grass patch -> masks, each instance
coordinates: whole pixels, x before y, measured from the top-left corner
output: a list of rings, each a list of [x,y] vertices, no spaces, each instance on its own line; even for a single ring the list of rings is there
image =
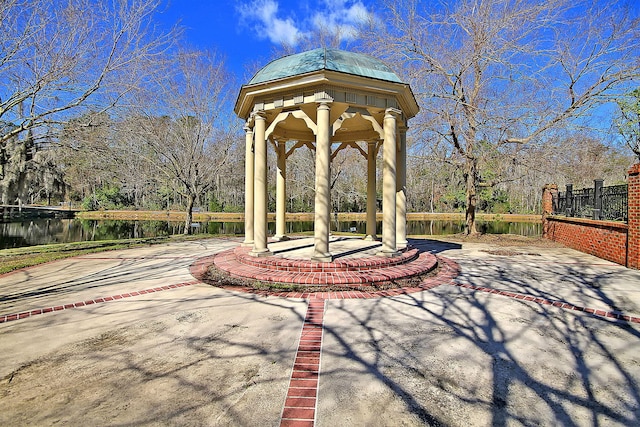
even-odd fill
[[[250,279],[244,279],[230,276],[229,274],[220,270],[212,264],[201,279],[204,282],[216,287],[220,287],[243,288],[258,292],[303,292],[307,291],[311,288],[306,285],[293,284],[273,282],[266,282]],[[317,286],[312,288],[317,291],[319,289]]]
[[[113,250],[126,249],[164,243],[194,240],[214,237],[213,235],[203,234],[185,236],[183,235],[166,236],[149,238],[91,241],[44,245],[0,250],[0,274],[6,273],[23,268],[41,264],[52,261],[76,256]]]
[[[257,291],[283,292],[299,292],[308,291],[309,286],[300,285],[296,284],[292,284],[273,282],[267,282],[255,281],[249,286],[253,289]]]

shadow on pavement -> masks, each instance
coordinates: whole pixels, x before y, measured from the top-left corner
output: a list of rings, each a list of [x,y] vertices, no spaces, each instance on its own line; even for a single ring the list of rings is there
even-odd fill
[[[572,426],[636,425],[640,424],[640,335],[636,326],[572,311],[444,284],[428,291],[391,298],[328,301],[326,310],[316,425],[363,425],[367,415],[370,425],[383,425],[388,418],[396,425],[561,425]],[[167,424],[228,425],[277,424],[285,396],[299,331],[306,311],[300,301],[217,290],[208,295],[202,289],[187,298],[148,302],[167,305],[163,314],[149,315],[146,308],[133,308],[129,315],[140,314],[140,320],[128,326],[119,326],[16,370],[13,386],[5,380],[0,393],[23,384],[15,393],[33,390],[32,395],[12,400],[4,413],[22,414],[19,420],[46,424],[58,420],[104,419],[110,425]],[[464,259],[458,254],[462,271],[458,282],[526,293],[548,299],[585,298],[625,310],[623,303],[610,292],[621,279],[638,277],[634,271],[582,265],[580,258],[564,260],[565,264],[536,261],[532,258],[500,259],[486,255],[479,259]],[[169,260],[153,268],[124,263],[78,281],[72,281],[39,292],[71,292],[75,286],[98,286],[133,275],[152,275],[170,271],[175,262]],[[427,239],[412,239],[410,243],[421,250],[440,254],[461,249],[462,245]],[[76,403],[70,410],[62,390],[66,390]],[[32,373],[31,382],[21,383],[20,375]],[[88,307],[84,312],[100,314],[101,307]],[[127,406],[131,401],[142,407],[135,412]]]

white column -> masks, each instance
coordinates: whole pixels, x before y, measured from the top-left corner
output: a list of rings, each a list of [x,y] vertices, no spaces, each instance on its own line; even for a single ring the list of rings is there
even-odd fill
[[[255,116],[254,138],[255,142],[254,154],[255,167],[254,206],[254,245],[250,254],[254,256],[266,256],[270,255],[267,245],[267,160],[265,131],[266,129],[265,116],[258,112]]]
[[[276,143],[277,151],[277,166],[276,189],[276,231],[274,239],[279,241],[286,240],[285,232],[286,228],[286,148],[286,144],[283,140]]]
[[[376,229],[376,211],[377,207],[376,198],[376,149],[377,141],[368,141],[367,164],[367,202],[366,225],[366,233],[365,240],[377,240]]]
[[[330,107],[327,102],[319,102],[317,109],[316,161],[315,200],[314,243],[314,253],[312,257],[312,261],[327,262],[332,262],[332,257],[329,251],[330,213],[330,160],[331,154],[330,131]]]
[[[406,137],[407,127],[403,125],[399,127],[399,138],[397,162],[396,196],[396,244],[398,249],[402,249],[406,248],[408,244],[406,232]]]
[[[254,132],[247,121],[245,128],[244,126],[246,140],[245,159],[245,238],[242,244],[244,246],[253,246],[254,242],[254,149],[253,138]]]
[[[379,255],[388,256],[398,256],[396,245],[396,138],[396,129],[397,125],[396,116],[400,111],[390,108],[386,110],[383,123],[384,138],[383,147],[383,215],[382,248]]]

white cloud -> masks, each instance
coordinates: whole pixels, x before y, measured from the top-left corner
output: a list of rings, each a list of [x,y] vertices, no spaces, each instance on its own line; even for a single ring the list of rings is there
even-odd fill
[[[346,10],[346,15],[345,19],[346,21],[359,24],[367,21],[370,16],[370,12],[366,8],[360,1],[356,3]]]
[[[253,0],[246,3],[242,3],[237,8],[241,18],[241,23],[253,29],[260,38],[268,38],[273,44],[280,44],[285,43],[294,47],[303,38],[316,31],[320,30],[339,35],[341,40],[354,40],[357,35],[357,27],[368,19],[371,15],[361,0],[323,0],[319,2],[313,2],[314,10],[309,3],[305,3],[304,16],[298,17],[293,10],[280,12],[280,4],[285,1],[269,0]],[[297,4],[297,0],[290,3]]]
[[[273,0],[255,0],[249,3],[242,4],[236,8],[240,14],[241,19],[241,23],[253,27],[259,38],[268,38],[273,44],[280,44],[284,43],[290,45],[295,46],[302,35],[291,16],[284,19],[277,17],[279,5],[277,1]]]
[[[357,29],[359,25],[365,22],[370,17],[370,13],[361,1],[333,0],[324,0],[325,7],[321,10],[316,12],[312,21],[315,29],[329,30],[330,32],[339,36],[341,40],[354,40],[357,36]]]

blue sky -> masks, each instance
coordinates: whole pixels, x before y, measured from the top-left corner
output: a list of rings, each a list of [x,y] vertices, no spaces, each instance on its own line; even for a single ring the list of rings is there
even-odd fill
[[[351,29],[370,13],[372,2],[365,0],[170,0],[158,16],[163,24],[172,24],[179,20],[185,31],[185,39],[188,44],[198,48],[213,49],[225,56],[228,68],[241,79],[247,79],[251,77],[246,75],[246,67],[257,62],[263,66],[271,58],[273,49],[280,46],[284,42],[295,46],[298,41],[319,25],[331,28],[340,28],[345,39],[351,38]]]
[[[352,29],[372,14],[380,16],[380,10],[375,10],[383,6],[381,0],[161,0],[165,2],[161,7],[157,17],[163,25],[173,25],[179,21],[185,31],[184,39],[187,44],[196,48],[215,50],[226,58],[226,66],[237,78],[236,84],[245,84],[257,70],[274,58],[274,50],[280,48],[283,42],[295,46],[299,41],[322,25],[327,29],[339,29],[346,43],[352,40]],[[633,14],[640,13],[640,0],[627,0],[633,8]],[[599,110],[604,111],[606,116],[611,115],[607,106]],[[611,0],[592,0],[596,3],[605,4]],[[435,3],[441,6],[447,1]]]

